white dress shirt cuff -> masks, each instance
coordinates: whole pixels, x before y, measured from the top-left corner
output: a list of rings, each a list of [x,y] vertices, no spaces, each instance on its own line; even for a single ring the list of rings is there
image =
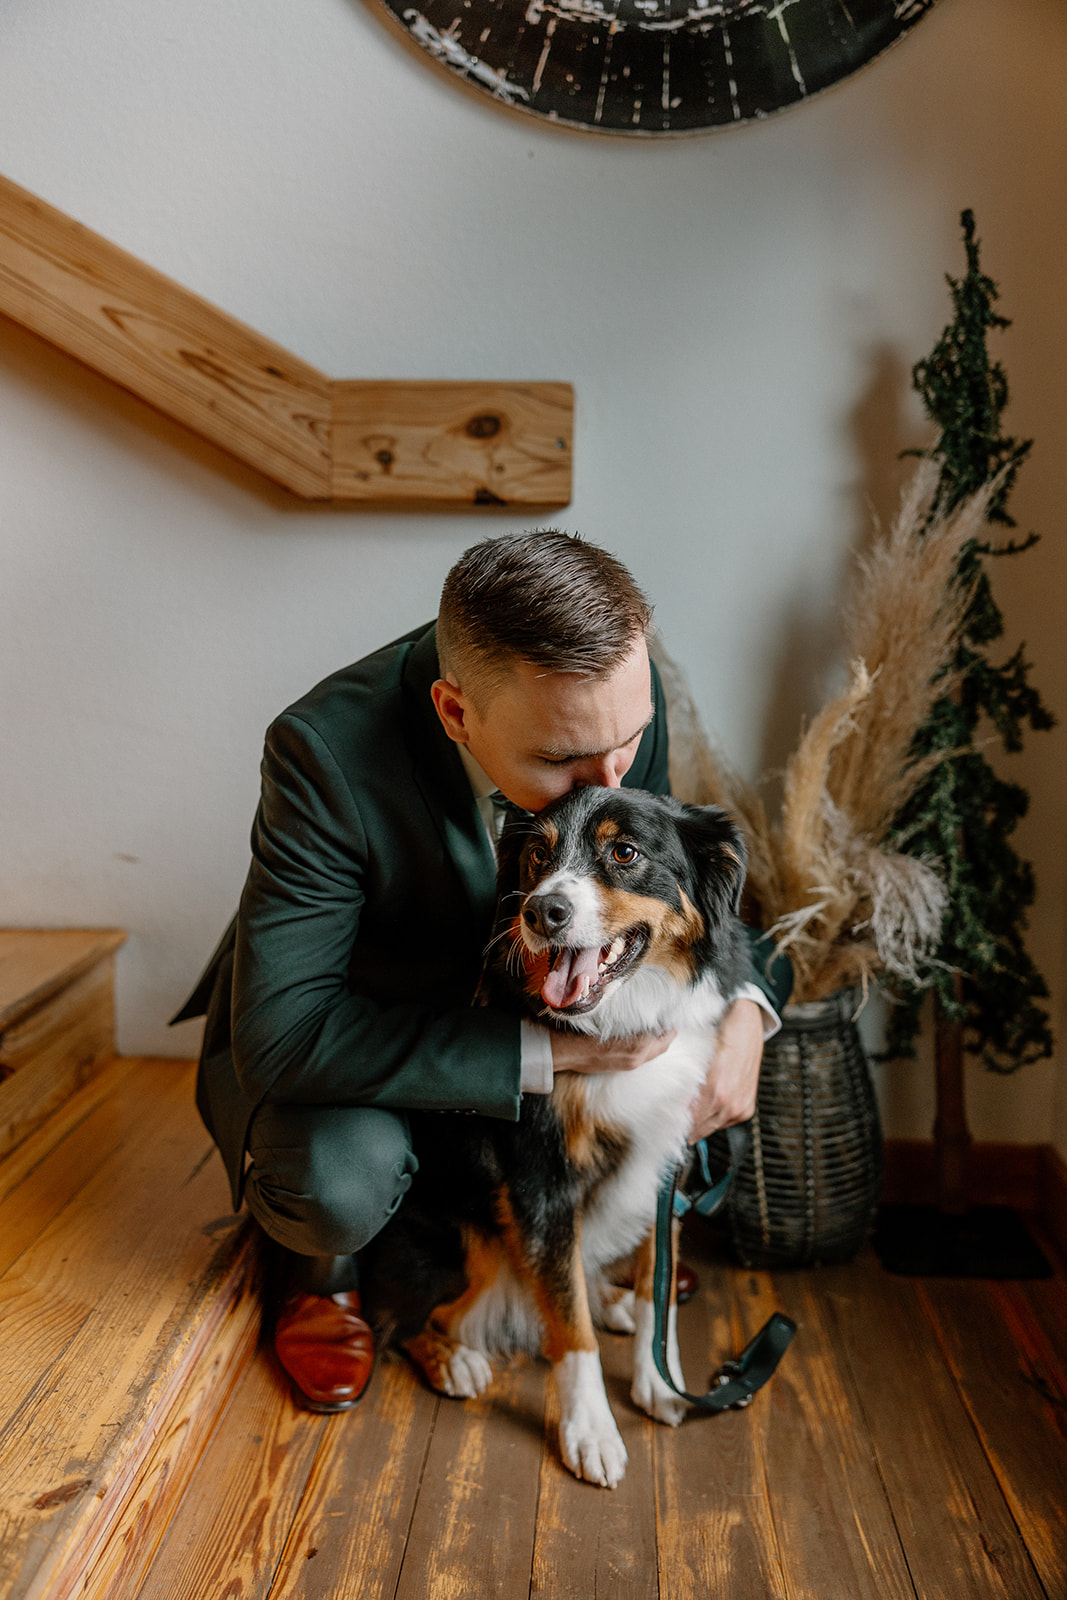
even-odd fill
[[[765,1042],[780,1030],[782,1025],[780,1017],[758,985],[752,982],[748,982],[740,986],[734,998],[743,998],[750,999],[759,1006],[763,1014],[763,1033]]]
[[[546,1094],[552,1091],[554,1080],[551,1045],[551,1036],[549,1030],[524,1018],[520,1020],[520,1092]]]

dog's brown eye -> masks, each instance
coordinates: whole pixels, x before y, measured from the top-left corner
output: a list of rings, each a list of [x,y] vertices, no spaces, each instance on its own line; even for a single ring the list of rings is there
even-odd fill
[[[633,845],[626,842],[620,841],[613,846],[612,857],[616,863],[624,865],[633,864],[638,858],[639,853]]]
[[[542,867],[549,861],[549,852],[545,846],[538,844],[532,844],[527,847],[527,859],[529,864],[536,868]]]

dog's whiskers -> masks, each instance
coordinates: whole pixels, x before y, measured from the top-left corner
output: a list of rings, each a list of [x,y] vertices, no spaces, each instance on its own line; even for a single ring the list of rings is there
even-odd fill
[[[487,958],[492,950],[494,945],[502,941],[510,936],[515,937],[513,931],[510,927],[506,927],[498,933],[492,936],[482,951],[483,959]]]
[[[523,963],[522,958],[526,951],[526,947],[520,933],[513,935],[511,946],[505,957],[505,970],[516,975],[521,973]]]

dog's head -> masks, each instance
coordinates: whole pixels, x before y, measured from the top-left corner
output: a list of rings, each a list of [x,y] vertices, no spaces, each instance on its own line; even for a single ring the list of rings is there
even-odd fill
[[[498,962],[508,964],[535,1010],[558,1022],[574,1021],[595,1011],[614,988],[648,965],[665,970],[675,982],[687,986],[736,966],[739,940],[737,915],[745,874],[746,850],[739,830],[720,808],[690,806],[673,799],[625,789],[585,788],[573,791],[532,818],[506,828],[500,851],[501,920],[496,946]]]

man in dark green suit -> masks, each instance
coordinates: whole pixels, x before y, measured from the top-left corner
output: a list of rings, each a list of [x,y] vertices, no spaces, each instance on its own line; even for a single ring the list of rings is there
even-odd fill
[[[523,1092],[548,1092],[555,1071],[631,1068],[664,1050],[669,1039],[637,1038],[624,1052],[470,1005],[493,917],[495,800],[533,811],[579,784],[616,784],[668,792],[667,735],[662,689],[646,653],[651,611],[625,568],[598,548],[553,530],[485,541],[466,553],[446,580],[439,618],[325,680],[278,718],[267,733],[250,869],[237,916],[178,1020],[207,1013],[197,1103],[227,1165],[235,1207],[245,1200],[268,1234],[294,1255],[291,1291],[278,1318],[275,1347],[306,1401],[316,1409],[343,1410],[357,1401],[371,1369],[371,1338],[360,1314],[354,1256],[401,1203],[417,1165],[405,1111],[465,1109],[515,1121]],[[764,1027],[757,988],[732,1006],[694,1120],[694,1136],[752,1114]]]

